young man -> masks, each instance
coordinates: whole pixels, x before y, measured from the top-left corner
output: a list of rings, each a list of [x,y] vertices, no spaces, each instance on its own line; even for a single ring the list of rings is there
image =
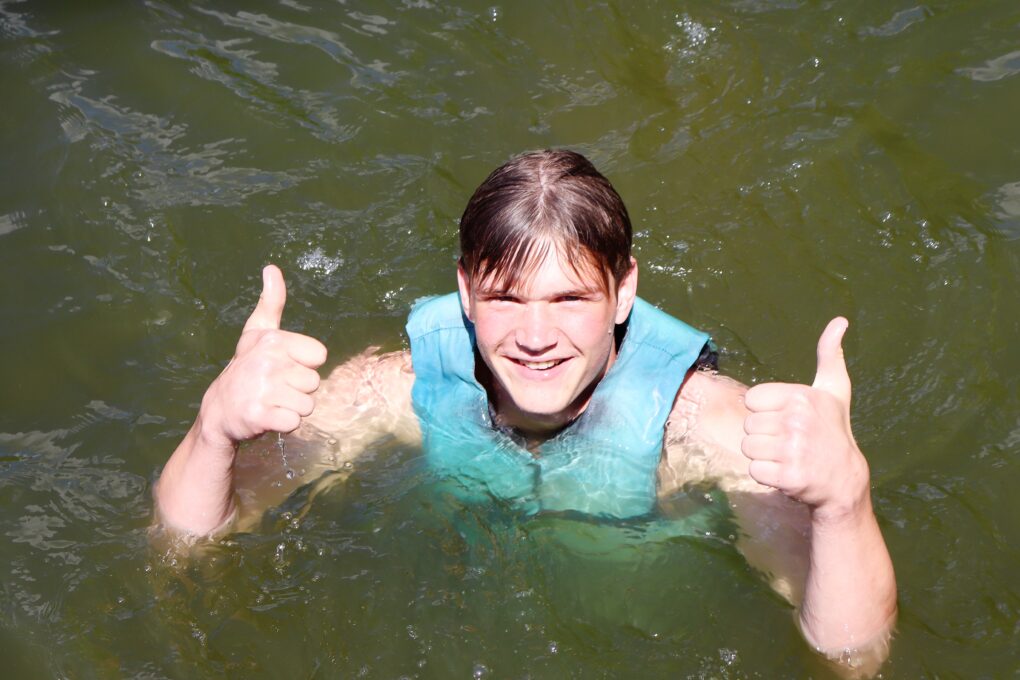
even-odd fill
[[[281,272],[271,265],[263,271],[263,294],[243,330],[233,359],[207,390],[194,425],[166,465],[156,489],[158,514],[166,528],[188,536],[212,535],[244,523],[300,485],[346,465],[373,442],[389,435],[423,445],[429,465],[457,481],[468,503],[496,497],[518,505],[524,513],[570,511],[617,519],[650,514],[658,498],[688,483],[713,482],[725,491],[744,535],[737,544],[752,563],[769,575],[774,587],[797,606],[802,634],[818,650],[868,674],[883,661],[896,612],[896,589],[891,562],[871,508],[868,465],[852,437],[849,413],[851,386],[840,347],[847,320],[833,319],[817,341],[818,370],[813,385],[765,384],[749,389],[714,372],[708,337],[636,298],[638,271],[631,254],[631,225],[624,205],[608,181],[582,156],[568,151],[546,151],[519,156],[493,172],[475,192],[462,216],[458,292],[416,304],[408,320],[411,353],[363,354],[338,367],[321,385],[316,369],[325,362],[326,349],[316,340],[279,329],[286,294]],[[238,444],[269,432],[294,433],[285,443],[291,472],[281,476],[278,459],[268,466],[259,455],[236,456]]]

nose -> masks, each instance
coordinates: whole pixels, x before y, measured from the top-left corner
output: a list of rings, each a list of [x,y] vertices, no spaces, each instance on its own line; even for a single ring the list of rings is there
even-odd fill
[[[515,333],[515,341],[519,349],[530,354],[539,355],[552,348],[557,344],[559,334],[550,305],[543,303],[526,304]]]

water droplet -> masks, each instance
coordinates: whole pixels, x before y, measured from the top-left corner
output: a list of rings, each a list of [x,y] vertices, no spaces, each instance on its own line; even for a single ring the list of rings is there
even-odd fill
[[[502,16],[502,10],[498,6],[490,7],[488,12],[490,19],[493,23],[497,22]]]
[[[551,641],[548,646],[548,650],[550,654],[558,654],[558,643],[555,641]]]

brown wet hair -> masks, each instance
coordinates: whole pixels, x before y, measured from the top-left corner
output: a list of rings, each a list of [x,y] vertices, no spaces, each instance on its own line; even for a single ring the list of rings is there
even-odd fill
[[[550,248],[555,248],[562,262],[569,264],[579,278],[595,275],[607,294],[613,285],[618,285],[631,268],[632,227],[625,205],[609,181],[581,154],[567,150],[546,150],[521,154],[493,171],[472,195],[460,220],[461,265],[471,282],[488,280],[499,289],[516,290],[539,265]]]

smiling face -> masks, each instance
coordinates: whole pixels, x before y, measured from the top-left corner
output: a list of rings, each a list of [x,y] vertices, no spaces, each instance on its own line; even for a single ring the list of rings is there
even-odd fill
[[[516,284],[508,288],[495,283],[493,275],[480,281],[469,281],[466,273],[458,267],[458,284],[465,313],[475,326],[477,349],[488,371],[487,380],[500,421],[529,434],[544,435],[564,427],[584,410],[595,386],[615,360],[614,329],[628,317],[636,292],[637,270],[633,263],[629,273],[618,284],[612,280],[607,291],[596,268],[582,263],[576,269],[565,262],[558,249],[552,244],[536,257],[536,264]]]

